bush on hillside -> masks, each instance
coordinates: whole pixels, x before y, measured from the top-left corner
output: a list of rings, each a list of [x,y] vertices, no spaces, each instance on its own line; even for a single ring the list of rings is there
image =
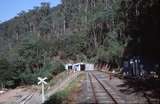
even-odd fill
[[[23,83],[28,84],[36,84],[37,82],[37,78],[40,77],[47,77],[49,81],[50,80],[51,80],[54,75],[56,75],[61,72],[64,71],[64,67],[62,63],[58,62],[53,62],[55,63],[50,63],[46,64],[43,68],[39,69],[38,69],[34,72],[35,73],[25,72],[20,75],[20,79],[23,80]]]
[[[29,69],[25,69],[24,71],[17,69],[16,68],[16,67],[10,66],[12,65],[8,63],[7,60],[3,59],[3,61],[1,58],[0,63],[0,74],[1,74],[0,78],[1,86],[9,88],[17,87],[16,86],[24,84],[26,85],[37,84],[37,77],[47,77],[49,81],[55,74],[56,75],[61,72],[64,71],[64,67],[62,63],[58,62],[50,63],[46,64],[43,68],[35,70],[34,74],[33,72],[32,74]]]
[[[64,91],[60,91],[62,92],[58,92],[51,96],[51,98],[50,96],[48,100],[43,103],[44,104],[64,104],[64,102],[62,102],[66,99],[67,93]]]

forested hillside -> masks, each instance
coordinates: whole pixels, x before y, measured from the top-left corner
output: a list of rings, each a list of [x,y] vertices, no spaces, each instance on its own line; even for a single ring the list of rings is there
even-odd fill
[[[48,67],[54,66],[55,60],[60,60],[63,62],[68,62],[71,60],[76,62],[83,61],[88,61],[99,64],[103,63],[107,63],[114,64],[117,68],[117,66],[121,66],[122,58],[127,58],[135,56],[140,56],[147,60],[151,60],[155,62],[159,62],[160,56],[159,36],[160,30],[159,31],[160,23],[160,14],[158,10],[160,9],[160,2],[157,0],[62,0],[62,4],[55,7],[50,7],[50,3],[41,3],[41,7],[35,7],[27,12],[23,11],[19,13],[16,17],[10,20],[0,24],[0,69],[1,67],[0,73],[5,73],[4,76],[9,75],[11,76],[7,78],[0,76],[0,80],[7,85],[24,84],[32,83],[35,82],[31,80],[27,81],[24,79],[33,77],[36,78],[38,74],[46,73],[46,68],[54,74],[57,71],[51,70]],[[62,65],[59,65],[57,69]]]

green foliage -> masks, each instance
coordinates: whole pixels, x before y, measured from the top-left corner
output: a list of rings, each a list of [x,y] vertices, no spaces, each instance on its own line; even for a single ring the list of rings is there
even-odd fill
[[[45,64],[45,66],[44,66],[40,69],[34,70],[34,73],[31,72],[30,69],[18,69],[22,67],[18,66],[20,67],[15,67],[13,66],[11,67],[12,64],[8,63],[7,60],[1,59],[0,62],[0,75],[1,73],[0,80],[1,84],[3,84],[3,86],[8,87],[16,87],[17,85],[24,84],[36,84],[37,82],[37,77],[47,77],[49,81],[51,78],[52,80],[53,75],[56,75],[61,72],[64,71],[64,67],[62,63],[58,62],[51,63],[49,64]]]
[[[42,104],[63,104],[63,102],[66,98],[67,97],[67,93],[64,91],[60,91],[62,92],[58,92],[50,97],[47,101],[44,101],[46,102]]]
[[[63,51],[67,54],[65,55],[69,58],[72,57],[76,57],[76,55],[81,53],[85,53],[87,44],[86,43],[85,39],[84,41],[85,37],[84,38],[83,34],[73,34],[75,35],[71,35],[65,38],[64,43],[64,47],[63,48],[64,50]]]
[[[20,41],[20,34],[22,39],[27,36],[22,35],[27,33],[36,34],[35,37],[41,38],[43,40],[36,40],[35,43],[22,45],[24,47],[20,47],[19,51],[22,55],[21,59],[30,65],[30,64],[34,64],[38,61],[43,62],[46,55],[57,56],[60,51],[63,52],[63,56],[68,59],[75,60],[83,60],[89,59],[95,57],[99,57],[97,51],[101,46],[105,48],[105,51],[108,56],[118,56],[123,45],[120,40],[107,38],[109,34],[115,32],[117,35],[122,34],[122,29],[124,29],[123,25],[124,21],[121,21],[123,12],[121,9],[121,4],[122,0],[104,1],[89,1],[87,0],[82,2],[81,0],[73,1],[75,0],[63,0],[61,5],[53,8],[50,8],[48,3],[42,3],[41,7],[36,7],[28,13],[22,12],[18,18],[13,20],[14,27],[7,26],[12,33],[15,27],[20,27],[19,24],[14,24],[18,21],[24,22],[24,31],[23,28],[21,33],[20,28],[16,28],[19,35],[15,33],[14,36],[19,36]],[[42,42],[45,38],[49,43],[52,43],[52,46],[48,48],[48,44]],[[104,45],[104,41],[111,44]],[[46,51],[38,51],[44,49]],[[32,18],[26,18],[30,16]],[[51,55],[49,51],[53,53]],[[24,60],[30,61],[28,62]],[[11,33],[6,33],[9,34]],[[113,37],[116,38],[118,37]],[[33,39],[29,40],[30,41]],[[46,52],[47,49],[47,54]],[[41,48],[42,45],[42,49]]]
[[[37,77],[48,77],[49,81],[51,79],[53,75],[56,75],[61,72],[64,71],[64,67],[62,63],[58,62],[54,62],[52,63],[50,59],[51,59],[51,55],[54,54],[52,51],[53,50],[52,45],[53,44],[43,39],[37,37],[33,35],[26,37],[18,44],[12,49],[8,52],[8,55],[6,55],[6,58],[2,58],[0,61],[0,74],[2,74],[0,77],[0,81],[7,87],[12,87],[22,84],[36,84],[37,82]]]
[[[11,78],[6,79],[4,75],[3,83],[8,80],[8,85],[13,85],[18,79],[18,83],[35,83],[34,79],[38,76],[44,75],[50,78],[60,72],[63,71],[63,67],[61,63],[54,62],[50,62],[59,56],[62,61],[72,60],[77,61],[89,61],[97,63],[105,62],[106,63],[110,63],[115,62],[119,65],[119,61],[122,56],[123,58],[124,49],[130,41],[127,40],[132,39],[133,45],[131,48],[135,47],[135,49],[140,42],[142,47],[144,43],[147,44],[149,37],[145,39],[141,38],[145,36],[146,30],[154,30],[158,31],[158,25],[154,24],[159,22],[159,20],[157,12],[146,12],[149,10],[154,11],[159,5],[158,0],[154,1],[153,0],[149,1],[141,0],[142,1],[108,0],[62,0],[62,4],[52,8],[50,7],[49,3],[42,3],[40,7],[35,7],[27,12],[23,11],[16,17],[4,23],[0,24],[0,54],[6,58],[2,59],[0,65],[1,69],[0,72],[6,74],[11,73]],[[154,26],[148,24],[148,19],[152,20]],[[145,26],[150,26],[145,30],[142,29],[145,28],[143,21],[147,21]],[[157,49],[156,45],[152,45],[156,48]],[[151,31],[147,33],[153,33]],[[145,42],[141,42],[142,39]]]
[[[51,73],[54,75],[56,75],[61,72],[65,70],[63,69],[65,69],[63,64],[60,62],[53,62],[53,66],[54,65]]]
[[[64,67],[62,63],[56,62],[48,64],[47,64],[44,66],[42,66],[44,67],[38,70],[34,70],[36,71],[34,73],[28,72],[27,71],[22,73],[21,72],[20,78],[24,83],[29,84],[36,84],[37,82],[37,77],[47,77],[49,81],[50,80],[51,80],[54,74],[55,75],[56,75],[61,72],[64,71]]]
[[[123,45],[121,40],[120,42],[117,37],[117,34],[115,32],[109,33],[109,35],[108,39],[109,37],[108,42],[109,45],[108,50],[110,53],[112,57],[122,57],[124,47],[124,43]]]
[[[108,58],[109,55],[106,50],[105,50],[103,46],[99,47],[97,50],[96,61],[101,62],[109,62],[109,56]]]
[[[16,81],[17,83],[17,78],[16,78],[18,74],[18,72],[17,74],[18,70],[16,70],[15,66],[14,66],[7,61],[7,59],[3,58],[1,58],[0,61],[0,76],[1,74],[0,79],[0,84],[1,84],[6,87],[13,87],[17,84]]]
[[[123,19],[124,18],[120,15],[118,15],[124,12],[122,11],[121,10],[121,0],[114,0],[112,1],[105,1],[109,3],[106,6],[105,3],[99,2],[95,5],[97,6],[90,10],[88,10],[92,12],[88,14],[89,22],[90,29],[87,34],[89,40],[88,42],[91,49],[92,47],[92,52],[94,52],[95,53],[90,53],[89,51],[90,56],[92,54],[91,59],[93,61],[99,63],[111,63],[113,59],[114,60],[119,60],[122,56],[123,51],[125,47],[125,42],[123,42],[123,38],[120,36],[125,34],[121,31],[123,31],[124,25],[121,25],[125,22],[119,19]],[[117,64],[119,64],[118,62]]]

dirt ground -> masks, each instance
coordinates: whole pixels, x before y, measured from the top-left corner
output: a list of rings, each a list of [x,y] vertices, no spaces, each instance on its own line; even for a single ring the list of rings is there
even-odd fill
[[[28,87],[19,87],[15,89],[11,89],[0,95],[0,104],[9,104],[13,103],[20,98],[25,95],[28,95],[34,92],[35,92],[35,91],[32,86]]]
[[[80,102],[78,101],[80,94],[81,96],[81,91],[82,91],[81,87],[83,82],[85,78],[85,74],[83,73],[80,77],[78,81],[77,80],[76,84],[72,90],[72,91],[69,95],[67,99],[68,104],[77,104]]]
[[[15,89],[8,90],[8,91],[0,95],[0,104],[17,104],[17,102],[16,101],[26,95],[30,95],[33,94],[32,98],[25,104],[41,104],[41,93],[40,95],[41,87],[39,86],[29,86],[25,87],[27,86],[23,87],[22,86],[20,87],[19,87]],[[59,90],[62,90],[64,86],[67,86],[69,82],[76,78],[76,76],[80,73],[71,73],[70,75],[63,78],[64,79],[57,78],[60,80],[56,80],[56,82],[57,83],[53,84],[48,85],[50,86],[50,89],[48,89],[49,90],[45,92],[47,92],[46,94],[46,98],[53,94],[54,93]],[[47,88],[47,86],[45,87]]]

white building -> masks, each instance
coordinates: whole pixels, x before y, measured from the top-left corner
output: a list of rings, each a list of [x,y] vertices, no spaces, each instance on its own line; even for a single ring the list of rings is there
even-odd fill
[[[85,63],[86,69],[87,70],[94,70],[94,64],[91,64],[87,63],[86,65]]]
[[[66,70],[73,69],[73,64],[65,64],[65,68]]]
[[[94,70],[94,64],[86,63],[77,63],[75,64],[66,64],[65,67],[66,70],[70,70],[68,69],[75,71],[81,71]]]

